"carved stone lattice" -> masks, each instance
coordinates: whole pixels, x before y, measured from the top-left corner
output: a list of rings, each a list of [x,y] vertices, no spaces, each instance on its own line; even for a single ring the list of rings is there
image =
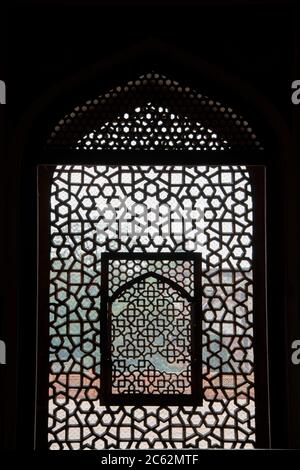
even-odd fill
[[[181,297],[177,291],[153,277],[148,277],[128,289],[112,304],[112,326],[113,330],[112,347],[113,374],[112,392],[122,394],[138,393],[145,394],[191,394],[190,350],[191,336],[191,310],[189,302]]]
[[[255,424],[252,290],[252,192],[247,168],[238,166],[103,166],[57,166],[53,178],[51,202],[51,264],[50,310],[51,360],[49,411],[49,448],[77,448],[224,447],[252,447],[255,443]],[[113,406],[100,404],[100,334],[99,323],[102,253],[115,251],[126,253],[202,253],[202,345],[202,372],[203,406]],[[189,282],[189,267],[182,265],[184,276],[174,273],[173,279],[187,289],[193,288]],[[130,270],[126,269],[125,278],[130,280]]]
[[[143,165],[138,153],[142,150],[151,151],[155,161],[160,162],[160,152],[186,150],[200,152],[213,150],[220,153],[220,165],[222,161],[222,151],[263,149],[262,143],[249,122],[240,113],[216,99],[153,71],[78,105],[54,126],[47,144],[47,149],[80,150],[88,156],[90,150],[99,150],[99,160],[111,150],[130,151],[130,159],[139,162],[134,165],[99,165],[57,166],[53,178],[51,198],[50,338],[49,417],[49,448],[55,449],[148,448],[226,448],[253,447],[255,443],[255,411],[253,337],[253,260],[252,256],[253,232],[252,190],[247,169],[242,166],[190,166],[185,154],[181,165]],[[100,397],[101,357],[100,325],[101,289],[103,285],[102,254],[115,252],[131,254],[202,253],[202,389],[203,401],[201,406],[143,405],[117,405],[103,404]],[[173,331],[169,322],[164,323],[164,336],[176,333],[175,357],[184,363],[184,381],[175,385],[183,396],[189,389],[189,371],[186,354],[189,331],[185,299],[180,298],[183,327],[175,332],[176,314],[174,299],[178,295],[167,285],[166,302],[173,298],[171,312]],[[177,259],[177,267],[172,274],[172,279],[192,296],[191,270],[187,261],[181,264]],[[134,271],[120,263],[116,267],[121,273],[111,279],[109,295],[114,295],[121,283],[132,280]],[[147,306],[150,287],[163,291],[157,278],[146,278],[141,286]],[[128,364],[117,364],[114,370],[114,391],[125,391],[120,378]],[[124,299],[132,298],[138,312],[135,288],[122,293]],[[152,384],[154,394],[171,388],[165,381],[162,388]],[[175,343],[166,339],[163,350],[171,364],[168,344]],[[114,350],[118,356],[118,328],[114,333]],[[135,330],[133,336],[136,347],[143,336]],[[133,267],[143,276],[146,268],[139,263]],[[164,276],[167,262],[154,269]],[[143,391],[150,386],[144,383],[140,385]]]
[[[101,398],[106,404],[131,404],[138,400],[140,404],[152,404],[161,403],[163,397],[168,404],[200,404],[202,388],[201,377],[201,258],[199,254],[178,253],[147,255],[131,253],[102,254],[103,297],[101,305],[101,313],[103,334],[101,374],[102,381]]]
[[[117,87],[103,94],[76,107],[55,125],[48,142],[48,147],[58,147],[91,150],[137,150],[141,149],[152,150],[190,150],[197,151],[230,149],[234,150],[249,149],[262,149],[262,145],[251,125],[240,113],[219,101],[196,91],[189,86],[185,86],[160,74],[152,72],[141,76],[136,80]]]

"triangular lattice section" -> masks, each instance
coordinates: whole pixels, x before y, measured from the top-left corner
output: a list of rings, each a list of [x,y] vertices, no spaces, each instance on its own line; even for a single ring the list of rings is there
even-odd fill
[[[261,149],[262,146],[249,123],[240,115],[220,103],[200,94],[188,87],[182,87],[178,82],[170,80],[160,74],[151,73],[141,77],[137,80],[116,88],[105,94],[76,107],[72,112],[64,117],[55,127],[48,142],[50,146],[98,150],[108,149],[119,150],[136,149],[152,150],[156,149],[173,150],[198,150],[251,149]]]

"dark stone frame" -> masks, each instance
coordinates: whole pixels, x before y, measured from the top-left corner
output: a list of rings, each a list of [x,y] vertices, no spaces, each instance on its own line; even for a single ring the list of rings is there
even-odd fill
[[[286,303],[289,295],[287,291],[288,281],[285,269],[285,249],[287,241],[293,236],[284,232],[285,220],[284,209],[286,205],[284,199],[286,183],[282,181],[283,174],[287,175],[287,165],[295,160],[295,153],[285,124],[271,104],[246,84],[236,78],[232,77],[194,57],[178,53],[171,47],[166,48],[151,40],[140,47],[113,60],[101,61],[97,67],[76,75],[73,81],[74,89],[70,92],[68,79],[45,94],[43,99],[38,105],[32,106],[22,122],[10,151],[17,163],[22,162],[19,173],[21,180],[18,219],[18,227],[27,227],[26,234],[19,234],[18,239],[19,248],[18,255],[19,277],[20,283],[18,313],[19,336],[18,341],[18,373],[20,385],[26,377],[27,388],[18,387],[18,414],[12,413],[12,428],[17,419],[17,440],[19,448],[32,448],[34,433],[40,444],[43,440],[34,429],[35,400],[34,395],[36,377],[34,332],[36,327],[36,230],[37,226],[36,211],[36,169],[39,164],[46,164],[83,162],[80,155],[52,155],[42,154],[41,146],[52,124],[71,103],[81,94],[85,96],[86,83],[90,83],[89,93],[98,73],[104,73],[101,78],[101,85],[103,89],[117,77],[127,79],[130,74],[125,71],[123,62],[128,63],[127,71],[140,71],[149,59],[154,60],[157,70],[160,65],[171,74],[182,63],[185,71],[180,73],[187,78],[191,71],[194,82],[199,79],[213,88],[218,86],[225,99],[234,96],[256,123],[260,122],[262,134],[269,136],[268,151],[258,155],[229,155],[222,152],[222,164],[260,164],[265,166],[267,179],[266,198],[268,208],[267,219],[267,237],[268,309],[272,314],[268,325],[269,339],[271,441],[272,447],[286,447],[297,439],[297,428],[291,426],[291,435],[288,441],[287,388],[287,364],[288,358],[286,332],[288,319],[287,312],[293,308],[293,304]],[[198,155],[199,160],[209,157],[217,164],[216,153],[212,155]],[[270,440],[258,440],[258,446],[267,448],[270,444]],[[16,319],[14,313],[9,321],[9,329],[14,327]],[[96,163],[99,159],[99,154],[91,157],[90,161]],[[291,323],[298,324],[294,318],[288,325],[291,332]],[[290,419],[295,420],[296,413],[290,413]],[[296,126],[297,118],[295,109],[294,121]],[[298,383],[293,372],[294,385]],[[295,395],[295,388],[288,393]],[[14,378],[12,373],[11,378],[13,384]],[[138,58],[139,66],[134,58]],[[167,54],[172,49],[172,55]],[[279,293],[275,298],[274,292]]]

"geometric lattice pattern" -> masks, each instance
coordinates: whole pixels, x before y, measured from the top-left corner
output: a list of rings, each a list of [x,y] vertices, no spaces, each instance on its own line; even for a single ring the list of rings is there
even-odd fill
[[[113,393],[128,394],[134,393],[149,394],[191,394],[191,359],[190,354],[191,332],[191,305],[187,300],[182,298],[179,292],[155,278],[149,277],[131,287],[120,296],[112,305],[112,326],[113,330],[112,347]]]
[[[255,445],[255,396],[254,392],[252,247],[253,225],[251,186],[247,169],[240,166],[163,166],[155,165],[103,166],[57,166],[54,174],[51,199],[51,256],[50,321],[51,348],[50,352],[49,445],[51,449],[126,448],[228,448],[251,447]],[[101,255],[105,252],[143,253],[202,253],[202,386],[203,402],[201,406],[143,406],[138,404],[131,406],[108,406],[100,403],[100,340],[99,319],[101,283]],[[145,282],[141,289],[145,288],[144,301],[149,303],[148,286]],[[188,285],[175,273],[178,282],[188,289]],[[178,358],[185,350],[180,345],[176,353]],[[187,320],[182,331],[189,329]],[[160,284],[156,282],[155,289],[160,289]],[[166,331],[170,331],[170,325],[166,324]],[[171,316],[177,315],[173,308]]]
[[[179,286],[185,290],[191,297],[194,295],[194,285],[193,272],[194,264],[192,260],[182,259],[148,259],[124,259],[111,259],[109,265],[109,295],[112,296],[119,289],[120,285],[133,280],[148,273],[155,273],[167,279],[172,280]]]
[[[141,403],[141,395],[166,395],[183,394],[192,395],[192,376],[191,372],[192,352],[192,341],[191,328],[194,321],[192,317],[193,299],[190,293],[194,292],[194,263],[189,260],[184,260],[173,257],[169,259],[149,259],[138,256],[132,259],[109,259],[108,289],[113,286],[113,294],[108,300],[110,322],[107,334],[111,339],[108,353],[111,359],[112,393],[117,395],[121,404],[123,394],[138,394]],[[201,306],[194,302],[195,314],[201,322]],[[189,293],[182,285],[189,284]]]
[[[261,144],[248,121],[236,111],[220,102],[166,77],[160,74],[152,72],[109,91],[76,107],[54,127],[47,146],[91,150],[136,150],[140,149],[153,150],[216,150],[233,149],[238,150],[245,149],[263,149]]]

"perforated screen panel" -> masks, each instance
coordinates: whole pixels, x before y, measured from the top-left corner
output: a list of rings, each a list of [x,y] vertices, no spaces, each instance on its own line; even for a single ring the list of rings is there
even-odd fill
[[[47,146],[91,150],[136,150],[140,149],[153,150],[159,149],[170,150],[215,150],[262,149],[262,144],[248,121],[233,109],[216,100],[194,90],[190,87],[180,85],[177,81],[171,80],[161,74],[149,73],[84,103],[80,106],[75,107],[73,111],[60,120],[53,130]]]
[[[53,178],[51,202],[51,283],[50,296],[51,358],[49,421],[49,444],[51,448],[204,447],[252,447],[255,442],[255,410],[253,336],[253,282],[252,259],[253,215],[252,190],[249,175],[245,167],[233,166],[104,166],[57,166]],[[101,400],[101,357],[100,318],[102,275],[101,260],[104,252],[141,253],[201,253],[202,289],[202,346],[201,362],[203,406],[141,405],[102,405]],[[172,279],[181,285],[191,294],[192,285],[189,271],[185,268],[183,277],[172,271]],[[117,279],[132,279],[132,269],[127,269]],[[112,280],[110,294],[118,288]]]
[[[104,253],[101,258],[102,266],[103,292],[101,304],[101,327],[103,331],[101,354],[101,400],[107,403],[124,404],[152,404],[159,403],[200,405],[202,392],[201,339],[202,306],[201,301],[201,255],[193,253],[147,254],[129,253],[123,254],[119,253],[115,254]],[[188,283],[188,288],[183,287]]]

